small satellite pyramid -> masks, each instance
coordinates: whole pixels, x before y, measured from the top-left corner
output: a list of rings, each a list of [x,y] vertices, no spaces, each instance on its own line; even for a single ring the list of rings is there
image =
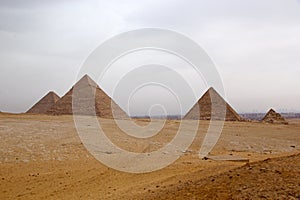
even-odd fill
[[[266,114],[261,121],[263,122],[270,123],[286,124],[288,124],[288,123],[285,119],[284,117],[283,117],[278,113],[276,111],[272,109],[270,109]]]
[[[60,98],[57,94],[52,91],[51,91],[47,94],[35,104],[25,113],[45,114]]]
[[[57,103],[46,113],[56,115],[72,114],[81,115],[94,115],[105,118],[128,118],[128,116],[108,95],[102,90],[100,88],[88,75],[84,75],[59,101],[55,102]]]
[[[198,101],[192,108],[184,117],[183,119],[204,120],[211,120],[213,115],[213,119],[220,120],[222,120],[222,115],[224,116],[224,120],[229,121],[241,121],[242,119],[234,109],[219,95],[215,89],[211,87],[207,91]],[[213,114],[212,111],[212,103],[214,105]]]

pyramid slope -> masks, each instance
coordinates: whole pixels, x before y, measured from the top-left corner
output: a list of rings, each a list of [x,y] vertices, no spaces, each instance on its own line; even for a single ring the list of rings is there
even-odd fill
[[[128,118],[127,114],[102,90],[100,88],[88,75],[85,75],[48,111],[48,114],[59,115],[67,114],[88,115],[96,115],[100,117],[107,118]],[[71,106],[75,105],[74,108]]]
[[[57,94],[52,91],[51,91],[48,93],[41,99],[29,109],[26,113],[46,114],[47,112],[60,98]]]
[[[288,123],[283,116],[282,116],[274,110],[272,109],[270,109],[263,118],[262,121],[265,122],[269,123],[273,123],[288,124]]]
[[[217,120],[223,120],[218,116],[222,116],[222,109],[226,108],[226,113],[225,120],[228,121],[241,121],[242,119],[234,109],[220,96],[214,88],[209,88],[206,92],[185,116],[184,119],[203,120],[211,120],[212,118],[212,102],[214,105],[214,109],[213,118]],[[196,107],[199,106],[199,108]]]

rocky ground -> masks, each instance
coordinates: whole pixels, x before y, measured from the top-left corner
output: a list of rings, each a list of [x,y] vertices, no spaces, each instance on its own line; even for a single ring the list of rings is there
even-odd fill
[[[181,181],[171,187],[158,191],[154,194],[149,193],[142,198],[147,199],[291,199],[300,200],[300,154],[290,156],[270,159],[266,159],[262,161],[252,163],[248,163],[242,166],[224,173],[208,177],[203,179],[195,174],[195,178],[182,182]]]
[[[226,122],[221,137],[211,153],[212,156],[236,156],[248,159],[250,163],[199,159],[198,153],[206,131],[208,127],[208,121],[201,121],[199,130],[193,143],[187,151],[177,161],[165,168],[151,173],[133,174],[117,171],[104,165],[94,158],[84,147],[76,131],[72,116],[16,115],[0,113],[0,199],[299,199],[300,177],[300,119],[289,120],[289,125],[246,122]],[[107,132],[110,139],[119,146],[130,151],[139,152],[150,152],[163,146],[170,141],[178,129],[180,122],[175,120],[167,121],[163,130],[151,140],[136,139],[128,138],[115,127],[112,120],[104,120],[104,128]],[[135,122],[142,125],[148,125],[147,120],[139,120]]]

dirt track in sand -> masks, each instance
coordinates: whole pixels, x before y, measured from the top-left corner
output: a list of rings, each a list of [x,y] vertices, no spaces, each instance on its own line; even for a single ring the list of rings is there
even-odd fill
[[[276,189],[279,198],[296,198],[299,193],[299,182],[300,178],[299,161],[299,156],[283,158],[256,163],[251,163],[269,158],[291,155],[300,151],[300,120],[294,120],[288,125],[278,125],[244,122],[226,122],[221,138],[211,154],[216,155],[226,155],[241,156],[250,160],[251,171],[248,166],[241,167],[246,163],[224,161],[200,160],[197,153],[208,125],[206,121],[202,122],[196,138],[189,150],[178,160],[170,166],[155,172],[143,174],[132,174],[116,171],[105,166],[96,160],[85,150],[78,136],[71,116],[21,115],[0,114],[0,199],[136,199],[177,199],[199,199],[206,194],[208,198],[246,198],[250,195],[258,198],[277,199],[271,195]],[[178,121],[168,121],[163,131],[149,147],[149,142],[137,140],[125,140],[110,120],[106,120],[104,128],[113,134],[109,137],[117,144],[132,151],[142,152],[156,149],[168,142],[178,127]],[[148,124],[140,119],[139,124]],[[291,184],[282,184],[290,180]],[[258,184],[259,188],[254,186]]]

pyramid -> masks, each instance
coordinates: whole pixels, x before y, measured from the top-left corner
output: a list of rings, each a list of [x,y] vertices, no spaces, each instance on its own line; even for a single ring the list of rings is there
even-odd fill
[[[211,120],[213,115],[213,118],[213,119],[218,120],[222,120],[222,109],[226,108],[226,116],[224,116],[226,121],[241,121],[242,119],[234,109],[219,95],[215,89],[211,87],[206,92],[198,101],[192,108],[184,117],[183,119],[204,120]],[[212,116],[211,111],[212,113],[212,102],[214,105],[214,112]],[[199,106],[198,108],[196,107]]]
[[[287,124],[289,123],[285,120],[285,118],[283,117],[278,113],[274,110],[272,109],[270,109],[267,113],[262,120],[262,122],[272,123]]]
[[[51,91],[47,94],[35,104],[25,113],[47,114],[46,113],[60,98],[57,94],[52,91]]]
[[[59,101],[55,102],[57,103],[46,113],[56,115],[72,114],[81,115],[94,115],[105,118],[128,118],[127,114],[94,82],[88,75],[84,75]]]

